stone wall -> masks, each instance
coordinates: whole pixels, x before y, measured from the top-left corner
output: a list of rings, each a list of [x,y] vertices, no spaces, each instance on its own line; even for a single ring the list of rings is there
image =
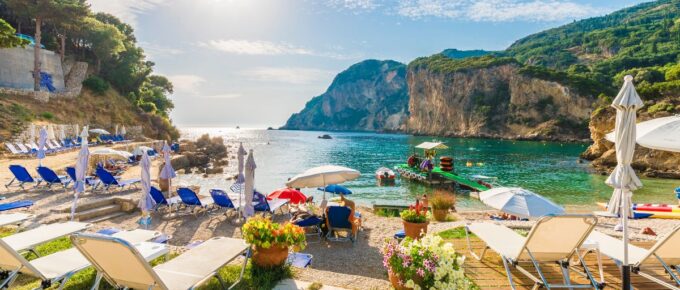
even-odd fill
[[[17,89],[32,90],[34,86],[34,82],[32,73],[34,62],[34,51],[32,47],[24,47],[12,48],[0,49],[0,87]],[[41,71],[51,74],[54,86],[58,92],[65,90],[64,74],[61,61],[59,55],[49,50],[41,50],[42,60]]]

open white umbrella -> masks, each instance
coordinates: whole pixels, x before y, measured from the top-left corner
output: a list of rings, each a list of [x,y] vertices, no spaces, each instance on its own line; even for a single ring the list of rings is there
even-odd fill
[[[479,194],[480,200],[487,205],[503,212],[514,215],[527,218],[530,217],[539,217],[547,215],[564,213],[564,209],[560,206],[547,199],[540,195],[525,189],[516,187],[511,188],[507,187],[498,187],[484,191]]]
[[[54,126],[51,124],[47,126],[47,132],[48,140],[54,140],[56,139],[56,135],[54,130]]]
[[[113,157],[121,158],[125,160],[126,160],[133,156],[133,154],[126,151],[116,150],[108,148],[100,148],[102,149],[98,149],[91,152],[91,155],[105,155]]]
[[[103,129],[102,129],[96,128],[98,129],[93,129],[89,130],[90,133],[99,134],[107,135],[110,134],[109,132]]]
[[[74,182],[74,200],[71,209],[71,220],[75,219],[74,218],[75,212],[77,206],[77,202],[80,193],[84,192],[89,159],[89,151],[87,142],[82,142],[80,151],[79,151],[75,167],[75,171],[76,179]],[[88,136],[87,129],[88,128],[84,128],[80,136],[86,141]]]
[[[164,155],[165,163],[160,173],[160,178],[169,180],[168,181],[168,189],[171,190],[171,179],[176,177],[177,176],[175,171],[171,163],[171,149],[169,145],[165,141],[162,151]]]
[[[147,152],[148,154],[148,151],[153,150],[151,147],[145,146],[138,146],[133,150],[132,154],[135,156],[139,156],[143,155],[144,152]]]
[[[302,173],[291,178],[286,184],[288,187],[297,188],[309,188],[324,187],[329,184],[337,184],[356,179],[360,176],[360,172],[350,168],[334,165],[325,165],[323,166],[315,167],[307,170]],[[327,204],[325,191],[321,205],[321,207],[325,207],[326,202]]]
[[[629,75],[625,75],[623,86],[611,105],[617,110],[615,129],[615,141],[617,165],[609,177],[607,178],[606,183],[614,188],[613,195],[608,204],[608,211],[613,214],[617,214],[621,216],[623,229],[624,255],[622,266],[622,289],[630,289],[630,270],[628,250],[628,217],[633,215],[631,208],[632,204],[632,192],[637,189],[642,187],[642,184],[636,175],[631,165],[634,153],[636,140],[636,113],[644,104],[637,93],[633,84],[633,77]]]
[[[45,150],[47,138],[47,132],[46,130],[43,126],[40,130],[39,137],[38,148],[37,157],[39,160],[39,165],[42,166],[42,161],[45,157]]]
[[[142,195],[139,202],[138,206],[142,212],[142,216],[139,223],[147,229],[151,221],[151,216],[150,218],[149,212],[154,208],[155,202],[151,196],[151,177],[150,170],[151,162],[147,152],[144,152],[141,159],[140,163],[141,171],[141,179]]]
[[[252,202],[253,202],[254,188],[254,177],[256,166],[253,155],[253,149],[250,149],[247,160],[245,166],[245,196],[244,217],[251,217],[254,213],[254,208]]]
[[[636,140],[639,145],[652,149],[674,152],[680,152],[680,115],[676,115],[654,119],[639,123],[636,126]],[[615,142],[615,133],[612,132],[606,135],[606,139],[612,142]]]

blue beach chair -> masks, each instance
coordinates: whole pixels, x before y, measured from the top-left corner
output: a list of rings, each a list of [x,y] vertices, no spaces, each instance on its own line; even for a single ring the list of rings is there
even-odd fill
[[[172,210],[172,207],[180,203],[181,200],[177,197],[166,199],[163,193],[157,188],[153,186],[152,185],[150,192],[151,196],[154,200],[156,204],[155,205],[153,209],[154,211],[158,211],[163,207],[167,208],[169,212],[170,211]]]
[[[39,178],[33,178],[27,170],[23,166],[19,165],[10,165],[9,168],[12,173],[14,177],[9,183],[4,186],[8,189],[14,184],[15,181],[18,182],[17,186],[24,190],[24,184],[29,183],[34,183],[37,187],[43,180]]]
[[[229,197],[226,193],[225,191],[218,189],[211,189],[210,192],[212,198],[215,205],[220,208],[225,210],[225,215],[231,210],[236,210],[237,208]]]
[[[93,176],[86,176],[85,179],[85,184],[86,186],[90,186],[94,189],[96,189],[99,183],[99,181]],[[67,174],[74,186],[77,179],[76,174],[76,169],[73,167],[66,167],[65,171],[66,170]]]
[[[0,206],[0,212],[20,208],[27,208],[33,205],[33,201],[27,200],[19,200],[21,201],[17,201],[5,203],[1,203]]]
[[[192,190],[184,187],[179,187],[177,191],[183,205],[190,209],[192,213],[196,216],[196,208],[203,209],[208,209],[214,204],[213,200],[208,198],[200,199],[196,193]]]
[[[117,187],[118,189],[122,189],[128,186],[132,186],[137,188],[137,183],[141,182],[141,179],[136,179],[120,180],[116,179],[113,175],[100,166],[97,166],[96,170],[96,174],[99,178],[100,182],[104,187],[104,191],[107,192],[111,186]]]
[[[303,219],[293,221],[293,225],[294,224],[301,227],[305,230],[305,235],[308,237],[314,237],[318,240],[315,242],[320,242],[322,238],[323,234],[320,226],[322,222],[320,218],[315,215],[311,215]],[[310,243],[313,242],[308,239],[306,240]]]
[[[356,241],[359,232],[353,233],[352,225],[349,219],[352,210],[348,207],[342,206],[329,206],[326,210],[326,223],[328,230],[326,237],[329,241],[350,241],[354,244]],[[338,232],[345,232],[347,236],[343,237],[338,235]]]
[[[66,176],[61,175],[57,175],[52,169],[43,166],[39,166],[36,171],[41,177],[43,181],[47,184],[47,188],[51,188],[53,185],[57,184],[61,185],[65,188],[69,185],[70,179]]]

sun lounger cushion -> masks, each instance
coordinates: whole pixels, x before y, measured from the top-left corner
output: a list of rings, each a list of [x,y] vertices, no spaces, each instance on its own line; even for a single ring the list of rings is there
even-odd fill
[[[486,242],[489,247],[501,255],[512,259],[516,259],[520,253],[525,242],[525,238],[520,235],[516,232],[504,226],[490,223],[476,223],[468,225],[468,229],[476,235],[482,240]]]
[[[29,207],[33,205],[33,201],[25,200],[21,200],[19,201],[4,203],[0,204],[0,211],[5,211],[20,208]]]
[[[22,222],[29,218],[32,215],[21,213],[10,213],[8,214],[0,214],[0,227],[7,225],[17,224]]]
[[[38,245],[84,230],[91,226],[91,224],[78,222],[65,222],[63,223],[57,223],[46,225],[44,225],[34,229],[15,234],[2,238],[4,241],[16,251],[26,250]]]

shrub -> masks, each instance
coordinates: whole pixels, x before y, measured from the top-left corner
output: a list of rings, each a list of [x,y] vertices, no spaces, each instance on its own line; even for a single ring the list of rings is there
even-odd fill
[[[157,110],[156,106],[154,103],[148,102],[141,102],[137,105],[145,112],[150,113],[155,113]]]
[[[110,86],[108,82],[107,82],[103,79],[97,76],[93,75],[84,80],[82,84],[87,88],[98,94],[102,94],[109,89]]]
[[[53,113],[49,112],[42,112],[40,116],[45,119],[50,120],[52,120],[54,117]]]
[[[664,111],[667,112],[672,112],[674,109],[674,105],[664,102],[660,102],[650,106],[647,110],[647,112],[651,114]]]

